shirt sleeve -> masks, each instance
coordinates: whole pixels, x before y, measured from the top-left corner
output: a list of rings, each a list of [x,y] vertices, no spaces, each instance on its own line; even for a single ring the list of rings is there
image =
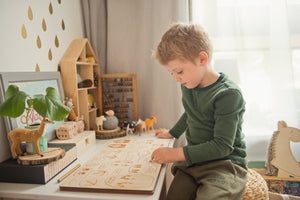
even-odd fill
[[[171,128],[169,132],[170,132],[171,135],[177,139],[183,134],[187,127],[187,123],[186,122],[187,116],[185,112],[182,115],[173,127],[174,128]]]
[[[232,90],[219,94],[216,98],[214,104],[215,108],[214,117],[215,122],[213,130],[213,139],[204,143],[199,144],[195,145],[188,145],[183,148],[187,163],[191,165],[196,163],[225,158],[234,150],[233,146],[237,129],[238,124],[242,117],[244,110],[244,100],[240,92],[236,90]]]

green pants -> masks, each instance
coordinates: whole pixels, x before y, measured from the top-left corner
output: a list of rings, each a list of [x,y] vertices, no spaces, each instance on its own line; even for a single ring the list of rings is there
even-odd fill
[[[187,167],[185,162],[181,162],[177,163],[172,166],[172,171],[174,178],[170,186],[167,196],[166,200],[211,200],[209,199],[216,200],[220,199],[225,200],[236,200],[241,199],[247,182],[247,168],[234,164],[229,160],[225,160],[223,161],[219,161],[200,166]]]

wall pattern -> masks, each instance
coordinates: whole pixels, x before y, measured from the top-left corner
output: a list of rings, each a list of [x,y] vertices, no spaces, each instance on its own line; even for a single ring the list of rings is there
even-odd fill
[[[48,6],[48,11],[50,13],[38,13],[41,11],[37,10],[32,10],[31,6],[29,4],[27,12],[27,16],[29,20],[27,23],[22,24],[21,31],[21,35],[23,39],[27,39],[28,38],[28,34],[33,34],[37,40],[33,41],[32,40],[32,45],[36,45],[37,49],[47,48],[48,52],[47,56],[49,61],[52,61],[53,57],[53,51],[60,47],[59,37],[61,36],[58,34],[62,32],[56,31],[54,30],[58,27],[52,27],[47,25],[47,20],[52,21],[54,21],[50,17],[55,15],[55,11],[52,4],[57,4],[55,9],[59,9],[62,2],[61,0],[51,2],[50,0],[47,5],[45,2],[45,6]],[[47,29],[52,29],[52,34],[53,34],[53,31],[58,33],[47,38],[53,38],[53,41],[42,41],[40,35],[42,32],[47,33]],[[40,28],[41,29],[35,30],[31,30],[30,27],[30,23],[36,21],[41,23]],[[66,28],[65,24],[64,19],[62,19],[56,22],[60,24],[59,25],[60,29],[64,32]],[[37,62],[35,67],[35,71],[40,71],[40,69],[38,61]],[[49,30],[49,34],[51,34]]]

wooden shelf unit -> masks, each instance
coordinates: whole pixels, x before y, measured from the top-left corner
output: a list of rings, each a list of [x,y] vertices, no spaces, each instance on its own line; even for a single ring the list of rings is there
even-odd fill
[[[99,82],[98,77],[100,74],[100,68],[99,63],[89,42],[88,39],[82,38],[84,39],[77,39],[73,40],[64,55],[60,63],[60,68],[62,80],[63,83],[65,96],[73,99],[74,109],[77,116],[84,115],[85,127],[86,130],[96,130],[95,118],[97,117],[98,107],[100,104],[100,100],[98,94],[98,87],[97,83]],[[77,75],[79,74],[82,81],[88,79],[92,81],[92,85],[89,87],[78,88]],[[88,104],[88,95],[92,94],[96,104],[96,108]],[[87,57],[93,57],[93,62],[88,60]]]

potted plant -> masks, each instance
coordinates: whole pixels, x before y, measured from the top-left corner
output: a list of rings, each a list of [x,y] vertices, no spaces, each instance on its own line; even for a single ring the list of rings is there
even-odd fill
[[[17,118],[25,112],[26,112],[26,123],[29,128],[28,116],[29,117],[30,110],[34,109],[38,114],[44,118],[48,118],[50,120],[57,121],[61,121],[69,114],[70,110],[68,107],[63,104],[57,91],[53,87],[49,87],[45,89],[46,94],[38,94],[31,96],[24,92],[19,90],[19,87],[15,85],[9,85],[9,86],[5,93],[5,100],[0,106],[0,116],[5,116],[13,118]],[[47,137],[43,136],[45,142],[44,146],[47,145]]]

